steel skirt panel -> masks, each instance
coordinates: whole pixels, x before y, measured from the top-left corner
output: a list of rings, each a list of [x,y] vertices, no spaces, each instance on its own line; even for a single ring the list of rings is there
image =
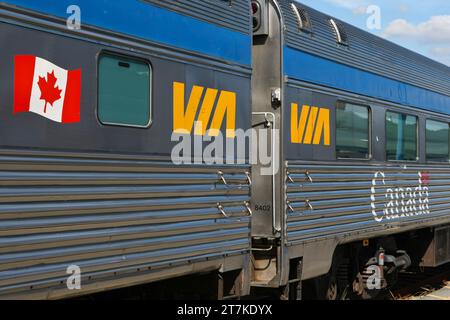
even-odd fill
[[[289,162],[286,180],[286,231],[288,245],[311,240],[329,238],[338,238],[342,241],[351,241],[352,237],[370,230],[384,231],[386,235],[393,229],[397,233],[413,225],[423,229],[423,224],[435,220],[436,225],[450,222],[450,172],[448,168],[435,166],[381,165],[361,165],[311,164],[299,162]],[[419,172],[424,178],[419,183]]]
[[[0,156],[0,263],[0,298],[37,290],[50,290],[63,284],[67,279],[67,266],[78,265],[82,272],[82,280],[92,284],[96,278],[134,276],[146,270],[192,264],[196,261],[219,260],[218,264],[232,256],[247,256],[250,251],[250,213],[246,206],[249,200],[248,166],[174,166],[168,161],[108,155],[104,156],[86,155],[42,154],[30,156],[3,150]],[[219,205],[223,206],[226,216],[221,213]],[[221,179],[222,174],[226,182]]]

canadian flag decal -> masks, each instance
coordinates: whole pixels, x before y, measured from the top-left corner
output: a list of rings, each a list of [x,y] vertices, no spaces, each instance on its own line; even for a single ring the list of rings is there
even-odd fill
[[[81,79],[81,70],[77,70],[69,71],[55,65],[48,61],[38,57],[27,55],[17,55],[15,59],[14,100],[14,114],[24,112],[33,112],[56,122],[65,123],[80,122]]]

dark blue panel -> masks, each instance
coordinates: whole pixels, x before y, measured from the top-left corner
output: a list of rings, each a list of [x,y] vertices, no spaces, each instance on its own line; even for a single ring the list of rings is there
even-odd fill
[[[284,47],[284,71],[287,76],[298,80],[305,81],[355,93],[392,102],[404,105],[446,114],[450,114],[450,97],[435,92],[411,85],[338,63],[287,47]]]
[[[201,53],[232,62],[249,66],[251,65],[251,37],[247,35],[214,25],[171,11],[157,7],[139,0],[14,0],[4,2],[54,16],[65,18],[69,16],[66,11],[69,5],[77,5],[81,7],[82,23],[137,37]]]

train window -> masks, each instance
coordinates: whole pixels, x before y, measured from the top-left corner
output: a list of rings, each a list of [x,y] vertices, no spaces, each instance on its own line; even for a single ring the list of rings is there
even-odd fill
[[[418,124],[417,117],[409,115],[392,112],[386,112],[386,155],[388,161],[417,161],[418,157],[417,149],[417,134]]]
[[[348,39],[347,34],[342,24],[341,24],[337,22],[333,19],[330,19],[329,22],[332,28],[336,38],[337,43],[346,46],[348,46]]]
[[[449,124],[432,120],[426,120],[426,153],[427,161],[436,162],[449,162]]]
[[[308,33],[312,32],[311,31],[311,24],[308,13],[303,9],[297,7],[297,5],[293,3],[291,3],[291,7],[297,19],[297,22],[299,30]]]
[[[101,123],[105,124],[138,127],[148,127],[151,121],[151,78],[152,74],[150,65],[144,61],[118,55],[114,55],[109,54],[103,54],[99,57],[98,76],[98,116]]]
[[[370,145],[369,141],[370,133],[370,112],[368,107],[351,104],[343,103],[338,105],[336,111],[336,153],[338,158],[355,159],[369,159],[370,155]]]

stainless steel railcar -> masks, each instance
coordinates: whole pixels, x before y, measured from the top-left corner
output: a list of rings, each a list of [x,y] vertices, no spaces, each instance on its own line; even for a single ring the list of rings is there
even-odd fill
[[[271,266],[254,272],[254,285],[285,287],[292,298],[301,293],[300,280],[311,291],[323,298],[334,299],[349,296],[372,297],[394,282],[397,272],[411,265],[435,266],[449,261],[449,233],[448,188],[450,76],[449,68],[296,2],[281,0],[277,1],[254,1],[255,18],[252,89],[253,111],[264,112],[276,121],[266,130],[281,128],[280,153],[282,168],[275,178],[260,175],[253,169],[252,207],[271,208],[266,211],[254,211],[252,219],[253,247],[269,250],[254,253],[259,266]]]
[[[172,163],[171,150],[176,143],[171,141],[173,116],[172,112],[174,83],[184,84],[187,98],[194,85],[236,93],[236,126],[241,129],[250,127],[251,36],[249,4],[242,0],[229,7],[227,3],[216,1],[195,1],[181,1],[176,9],[167,1],[7,1],[0,4],[1,112],[0,209],[0,295],[4,298],[55,299],[135,285],[188,274],[218,272],[227,282],[227,274],[238,272],[234,295],[248,294],[250,281],[250,219],[247,204],[250,198],[249,179],[250,166],[245,164],[208,166],[199,164],[177,166]],[[68,123],[46,119],[59,107],[65,113],[66,106],[58,106],[63,97],[47,105],[47,113],[36,109],[44,107],[45,100],[32,101],[38,82],[33,80],[32,92],[17,92],[31,69],[57,91],[48,95],[52,97],[65,88],[61,78],[64,70],[81,70],[80,103],[73,102],[74,94],[65,98],[79,108],[79,119]],[[81,30],[67,28],[67,8],[76,3],[81,11]],[[71,270],[79,270],[81,289],[68,290],[67,280],[73,274]],[[55,84],[50,82],[52,71],[58,79]],[[28,60],[36,62],[27,68]],[[28,94],[26,102],[19,100]],[[122,99],[135,101],[131,105]],[[17,56],[25,61],[20,65]]]
[[[394,281],[396,272],[413,264],[432,267],[450,260],[448,187],[450,182],[448,132],[450,96],[450,72],[449,68],[295,2],[283,0],[107,1],[45,1],[13,0],[0,3],[0,95],[1,99],[0,216],[0,298],[65,298],[195,274],[214,273],[218,297],[248,295],[251,289],[269,289],[285,298],[300,298],[302,283],[321,297],[336,298],[349,291],[359,297],[371,297],[380,289],[368,290],[368,279],[378,270],[381,290]],[[234,141],[234,130],[255,128],[271,137],[281,136],[270,141],[273,163],[281,163],[273,175],[261,175],[263,163],[254,163],[246,156],[229,164],[198,163],[178,165],[173,163],[174,132],[194,137],[208,136],[195,120]],[[81,10],[81,29],[69,25],[70,10]],[[78,275],[80,287],[68,287],[69,280]]]

